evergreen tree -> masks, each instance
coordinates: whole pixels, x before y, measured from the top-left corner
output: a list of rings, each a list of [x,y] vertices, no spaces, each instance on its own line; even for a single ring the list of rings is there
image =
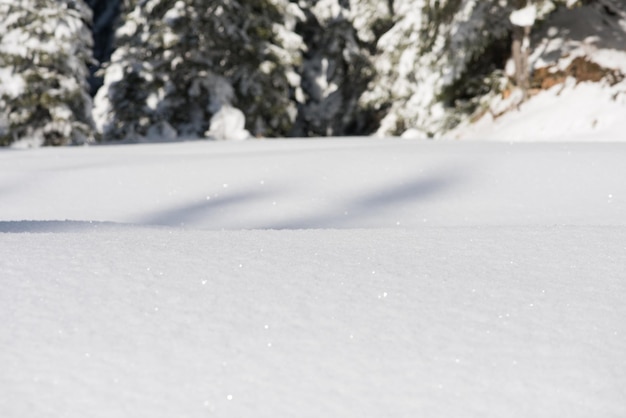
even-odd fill
[[[518,68],[517,78],[508,78],[504,71],[506,61],[527,42],[533,27],[522,29],[510,19],[512,12],[531,5],[539,22],[558,7],[571,7],[591,0],[259,0],[29,0],[18,2],[0,1],[0,67],[0,146],[27,138],[34,144],[54,145],[92,142],[92,105],[86,82],[90,64],[92,94],[105,79],[95,98],[95,124],[105,140],[192,137],[215,134],[230,126],[240,126],[245,114],[245,125],[234,137],[244,137],[248,131],[257,136],[380,135],[438,136],[486,105],[505,85],[526,87],[528,68]],[[623,9],[617,0],[596,0],[610,10]],[[111,30],[119,12],[118,27],[114,41]],[[112,52],[110,62],[93,74]],[[89,24],[96,40],[93,45]]]
[[[124,23],[117,31],[117,47],[105,72],[104,86],[96,95],[96,120],[106,139],[141,138],[166,135],[172,138],[183,136],[202,136],[209,127],[210,118],[223,106],[231,105],[241,109],[246,116],[246,128],[255,135],[284,135],[291,129],[295,115],[295,107],[291,99],[295,88],[288,77],[291,55],[286,52],[277,33],[276,27],[283,23],[284,12],[278,3],[267,0],[192,0],[184,2],[179,0],[127,0],[124,5]]]
[[[88,93],[87,80],[88,74],[87,65],[92,62],[91,54],[92,40],[88,25],[91,21],[91,11],[83,0],[25,0],[18,2],[3,1],[0,5],[0,101],[0,145],[8,145],[19,140],[32,146],[47,145],[82,144],[92,141],[91,99]]]
[[[333,136],[368,134],[373,131],[371,114],[375,111],[362,104],[361,98],[374,77],[374,70],[366,41],[361,39],[353,23],[351,5],[346,1],[317,1],[310,0],[300,2],[304,10],[305,19],[295,29],[303,37],[306,47],[300,72],[302,80],[302,89],[305,95],[304,99],[299,105],[298,117],[293,134],[297,136]]]
[[[513,11],[531,3],[536,4],[538,20],[544,19],[559,6],[573,6],[579,2],[573,0],[394,0],[393,5],[393,27],[383,35],[378,43],[377,69],[378,77],[367,99],[380,106],[389,103],[389,110],[382,121],[377,135],[399,135],[411,128],[414,136],[435,136],[451,128],[473,111],[485,100],[505,83],[504,66],[511,53],[511,40],[513,29],[509,16]]]

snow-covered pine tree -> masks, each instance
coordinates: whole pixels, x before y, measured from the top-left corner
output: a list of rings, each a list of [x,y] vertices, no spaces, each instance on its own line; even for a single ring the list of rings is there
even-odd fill
[[[295,116],[295,106],[291,98],[295,89],[288,76],[293,70],[289,61],[291,55],[284,50],[277,28],[283,23],[284,11],[279,9],[280,2],[267,0],[177,0],[126,0],[123,9],[123,25],[116,31],[117,47],[105,72],[104,85],[96,96],[96,121],[106,139],[159,137],[202,136],[208,128],[211,117],[224,105],[232,105],[242,110],[246,116],[246,127],[252,134],[265,136],[284,135],[291,129]]]
[[[469,0],[395,0],[393,19],[395,23],[391,29],[382,36],[378,43],[377,71],[379,76],[367,98],[380,106],[386,102],[391,106],[377,133],[380,136],[408,134],[412,136],[427,137],[443,132],[452,124],[449,119],[458,113],[446,110],[459,104],[459,100],[484,93],[492,86],[484,86],[485,77],[493,72],[498,65],[503,65],[509,50],[508,36],[510,25],[506,11],[498,6],[498,2]],[[459,81],[469,70],[468,83],[448,88]]]
[[[382,36],[377,45],[379,51],[375,61],[378,77],[366,99],[377,106],[385,106],[386,102],[390,107],[377,132],[379,136],[406,134],[410,136],[428,137],[440,135],[473,112],[505,83],[504,66],[511,53],[511,37],[513,26],[509,19],[511,12],[525,6],[527,1],[536,3],[538,20],[544,19],[558,6],[573,6],[579,1],[573,0],[393,0],[393,27]]]
[[[91,10],[83,0],[23,0],[18,2],[2,0],[0,4],[0,90],[0,145],[8,145],[18,141],[29,146],[76,144],[88,143],[93,140],[93,125],[91,115],[92,104],[87,85],[88,67],[92,60],[91,50],[92,39],[89,27],[91,20]]]
[[[298,118],[292,134],[296,136],[316,136],[369,134],[375,130],[374,108],[369,108],[362,103],[361,97],[374,77],[374,70],[366,41],[359,39],[359,35],[353,24],[350,2],[333,0],[304,0],[299,2],[306,17],[295,29],[303,37],[306,47],[300,72],[302,79],[302,89],[305,95],[304,102],[299,104]],[[362,28],[364,32],[372,32],[368,29]]]

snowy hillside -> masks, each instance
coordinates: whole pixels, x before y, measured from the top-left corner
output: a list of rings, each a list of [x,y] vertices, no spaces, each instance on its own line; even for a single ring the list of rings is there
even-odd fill
[[[594,143],[493,143],[354,139],[199,142],[0,151],[0,282],[0,346],[0,417],[16,417],[288,417],[621,417],[626,415],[626,327],[625,322],[626,268],[626,143],[604,143],[598,137]]]
[[[478,114],[445,136],[459,139],[487,139],[511,141],[574,140],[588,140],[600,137],[604,140],[619,141],[626,140],[626,79],[626,12],[616,8],[604,8],[597,3],[569,10],[562,9],[554,13],[547,22],[537,30],[533,37],[533,52],[529,60],[533,71],[531,98],[527,102],[518,106],[516,92],[506,89],[494,98],[490,96]]]

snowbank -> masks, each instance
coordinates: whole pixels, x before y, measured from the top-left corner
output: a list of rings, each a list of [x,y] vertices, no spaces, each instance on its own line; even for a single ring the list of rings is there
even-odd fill
[[[506,141],[588,141],[592,140],[613,141],[626,141],[626,120],[623,116],[626,112],[626,83],[622,83],[623,92],[619,92],[604,84],[589,82],[578,83],[573,79],[568,79],[565,83],[540,92],[516,109],[509,110],[501,115],[487,114],[475,123],[458,128],[447,135],[449,138]],[[510,105],[511,101],[503,100],[492,102],[493,109],[503,109]]]

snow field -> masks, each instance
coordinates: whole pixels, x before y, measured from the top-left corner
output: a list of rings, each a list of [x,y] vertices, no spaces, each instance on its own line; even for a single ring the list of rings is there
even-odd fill
[[[6,221],[104,221],[138,225],[161,225],[208,229],[386,228],[432,225],[446,226],[489,225],[623,225],[626,211],[623,159],[626,150],[623,143],[477,143],[358,139],[328,140],[254,140],[242,143],[222,142],[198,142],[33,150],[28,152],[8,151],[0,153],[0,164],[3,168],[0,189],[5,203],[0,209],[0,219]]]
[[[2,151],[0,191],[0,319],[5,326],[0,331],[0,416],[126,417],[216,416],[463,417],[619,417],[626,414],[625,309],[626,224],[623,143],[502,144],[355,139],[351,140],[214,142]]]

